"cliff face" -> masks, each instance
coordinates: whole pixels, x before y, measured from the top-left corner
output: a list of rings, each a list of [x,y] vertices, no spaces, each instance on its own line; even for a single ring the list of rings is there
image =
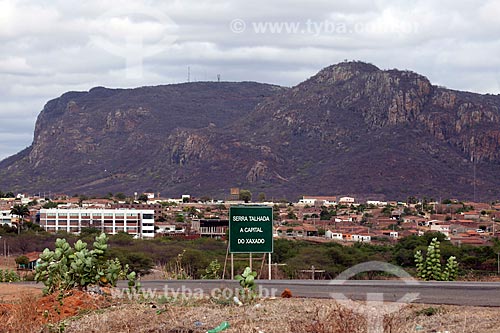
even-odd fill
[[[418,195],[473,198],[472,161],[476,162],[478,198],[489,199],[496,198],[500,179],[500,96],[484,95],[455,91],[433,86],[427,78],[412,72],[393,70],[383,71],[372,65],[359,62],[347,62],[325,68],[309,79],[290,89],[255,83],[196,83],[123,90],[95,88],[87,93],[68,93],[47,103],[37,122],[33,145],[21,153],[0,162],[0,187],[38,191],[50,190],[83,193],[118,191],[129,192],[151,190],[173,195],[184,193],[216,195],[226,193],[230,187],[238,186],[271,195],[284,196],[293,199],[302,194],[354,194],[377,197],[403,198],[408,195]]]

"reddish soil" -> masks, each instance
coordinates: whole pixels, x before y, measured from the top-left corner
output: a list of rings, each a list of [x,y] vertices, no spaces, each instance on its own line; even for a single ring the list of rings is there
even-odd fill
[[[40,298],[36,303],[37,314],[41,317],[40,320],[41,323],[54,322],[58,322],[66,318],[74,316],[83,310],[95,310],[104,307],[107,303],[103,296],[95,296],[79,290],[72,290],[60,300],[57,293]]]
[[[109,304],[105,297],[93,295],[79,290],[72,290],[66,293],[61,300],[58,293],[42,297],[40,289],[19,285],[0,284],[0,332],[30,332],[39,330],[44,324],[51,323],[56,323],[66,318],[74,316],[85,310],[94,310],[108,306]]]

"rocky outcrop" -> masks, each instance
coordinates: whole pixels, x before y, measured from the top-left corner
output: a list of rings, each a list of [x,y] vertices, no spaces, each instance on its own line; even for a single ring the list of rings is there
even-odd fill
[[[382,70],[373,65],[360,62],[345,62],[325,68],[309,79],[291,88],[254,83],[195,83],[131,89],[109,89],[98,87],[86,92],[69,92],[47,103],[37,120],[33,144],[18,154],[0,162],[0,188],[16,190],[103,193],[110,191],[132,192],[144,190],[160,191],[164,194],[223,195],[232,187],[240,187],[267,194],[294,199],[303,194],[346,194],[405,199],[408,195],[472,198],[475,182],[478,199],[496,199],[500,176],[500,96],[476,94],[450,90],[432,85],[426,77],[410,71]]]

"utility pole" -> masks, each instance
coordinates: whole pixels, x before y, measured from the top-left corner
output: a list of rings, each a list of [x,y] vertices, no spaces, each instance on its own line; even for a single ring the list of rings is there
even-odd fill
[[[6,241],[4,237],[3,240],[3,252],[4,264],[7,265],[6,258]],[[0,239],[2,239],[2,236],[0,236]]]

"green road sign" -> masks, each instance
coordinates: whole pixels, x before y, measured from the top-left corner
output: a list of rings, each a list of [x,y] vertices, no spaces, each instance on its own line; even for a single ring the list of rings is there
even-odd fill
[[[273,211],[272,207],[264,206],[236,206],[229,209],[229,233],[230,253],[273,253]]]

